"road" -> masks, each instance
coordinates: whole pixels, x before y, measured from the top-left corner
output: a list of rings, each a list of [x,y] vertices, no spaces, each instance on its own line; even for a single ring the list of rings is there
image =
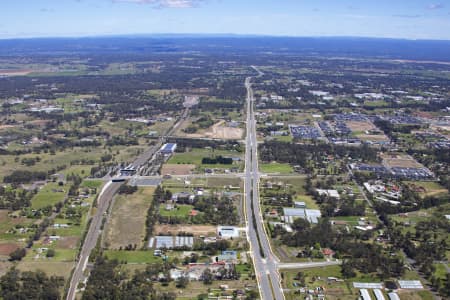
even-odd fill
[[[121,183],[114,183],[110,181],[103,188],[97,200],[97,211],[92,219],[87,233],[81,250],[77,264],[73,272],[66,300],[71,300],[75,299],[76,291],[79,282],[83,279],[84,275],[83,274],[87,264],[90,253],[96,245],[101,230],[102,216],[105,214],[114,195],[120,187]]]
[[[77,287],[79,283],[84,277],[84,271],[87,265],[89,257],[96,244],[101,232],[101,226],[103,218],[107,211],[115,194],[123,182],[115,182],[109,181],[102,189],[97,200],[97,209],[95,214],[92,218],[81,250],[79,254],[79,258],[72,275],[66,299],[69,300],[74,300],[76,295]],[[132,165],[137,169],[151,159],[160,148],[165,141],[167,136],[179,128],[189,113],[189,108],[186,108],[183,112],[179,120],[172,128],[168,128],[166,134],[159,139],[157,144],[152,146],[138,157],[135,160]]]
[[[247,237],[250,243],[251,253],[255,267],[255,273],[258,279],[258,284],[260,291],[261,299],[265,300],[273,299],[280,300],[284,299],[280,278],[277,265],[278,259],[273,255],[265,229],[260,207],[259,198],[259,176],[257,152],[256,122],[254,114],[254,102],[253,91],[251,85],[251,77],[247,77],[245,83],[247,94],[247,122],[245,163],[245,211],[247,222]]]

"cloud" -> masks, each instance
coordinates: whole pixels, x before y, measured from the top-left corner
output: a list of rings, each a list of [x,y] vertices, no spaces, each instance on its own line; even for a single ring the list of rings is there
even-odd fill
[[[444,8],[444,5],[441,3],[435,3],[428,5],[428,7],[427,8],[431,10],[435,10]]]
[[[393,15],[393,17],[402,18],[419,18],[423,16],[416,14],[416,15],[400,14],[396,14],[398,15]]]
[[[201,2],[204,2],[204,0],[110,0],[114,3],[126,3],[143,4],[147,4],[151,5],[156,8],[190,8],[198,6]]]

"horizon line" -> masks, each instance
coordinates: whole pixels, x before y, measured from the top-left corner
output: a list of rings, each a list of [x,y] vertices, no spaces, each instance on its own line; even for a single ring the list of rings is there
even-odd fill
[[[42,36],[38,35],[34,36],[0,37],[0,41],[26,40],[41,39],[77,39],[100,38],[130,38],[173,37],[181,38],[188,37],[212,37],[223,38],[227,37],[244,38],[319,38],[330,39],[334,38],[341,39],[372,39],[418,41],[431,41],[450,42],[450,39],[422,38],[391,37],[366,36],[352,35],[285,35],[263,34],[241,33],[128,33],[126,34],[91,34],[69,35],[60,35]]]

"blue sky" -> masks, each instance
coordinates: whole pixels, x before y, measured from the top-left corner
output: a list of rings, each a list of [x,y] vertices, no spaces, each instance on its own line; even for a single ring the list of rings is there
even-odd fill
[[[224,33],[305,36],[351,36],[384,37],[418,39],[450,39],[450,0],[433,1],[421,0],[235,0],[0,0],[0,38],[56,36],[82,36],[128,34],[173,33]]]

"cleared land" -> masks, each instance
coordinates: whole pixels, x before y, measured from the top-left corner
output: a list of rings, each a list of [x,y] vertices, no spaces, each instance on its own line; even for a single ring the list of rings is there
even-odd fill
[[[192,173],[192,172],[196,167],[195,165],[191,164],[183,165],[185,164],[166,164],[162,167],[161,171],[161,175],[188,175]]]
[[[142,247],[145,236],[145,224],[147,211],[150,204],[151,204],[154,188],[150,187],[139,188],[138,191],[131,195],[119,195],[116,199],[105,231],[104,244],[111,249],[119,249],[120,247],[124,247],[130,244],[132,245],[136,244],[138,248]]]
[[[348,126],[350,130],[354,132],[365,131],[373,130],[377,128],[370,122],[356,121],[348,121],[347,123],[346,121],[347,128]]]
[[[195,236],[199,236],[202,235],[206,236],[211,235],[215,235],[217,230],[215,226],[203,225],[170,225],[160,224],[155,226],[154,230],[156,234],[172,232],[171,233],[183,232],[187,232],[191,233]]]
[[[423,168],[423,166],[411,157],[407,155],[384,155],[383,158],[383,164],[384,164],[392,168],[394,167],[411,168]]]

